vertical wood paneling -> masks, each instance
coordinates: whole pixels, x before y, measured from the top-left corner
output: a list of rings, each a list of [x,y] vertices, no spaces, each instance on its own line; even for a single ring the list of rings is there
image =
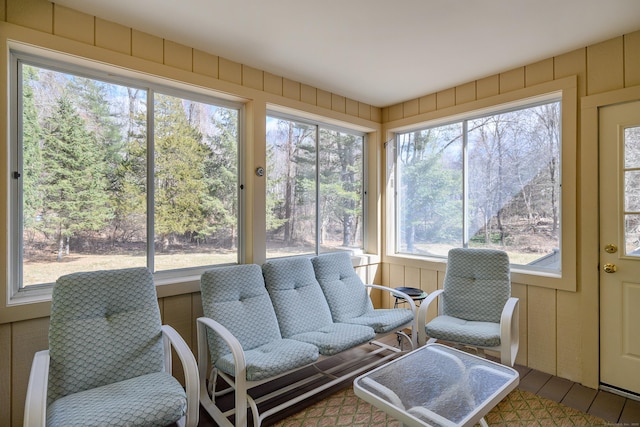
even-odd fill
[[[317,89],[314,87],[305,84],[301,84],[300,100],[308,104],[313,105],[317,105]]]
[[[624,67],[625,87],[630,87],[640,85],[640,31],[635,32],[624,36]]]
[[[11,391],[12,387],[11,374],[11,357],[12,353],[11,336],[11,324],[0,324],[0,409],[0,425],[5,426],[11,425]]]
[[[403,116],[406,117],[410,117],[419,114],[419,99],[415,99],[403,103]]]
[[[240,85],[242,84],[242,65],[236,62],[229,60],[225,58],[219,57],[219,79]]]
[[[532,286],[529,286],[527,297],[527,338],[529,343],[528,350],[528,366],[546,373],[556,375],[557,334],[556,309],[557,305],[556,298],[556,290]]]
[[[24,408],[24,404],[29,376],[34,354],[38,351],[43,350],[48,348],[48,336],[49,318],[39,318],[36,319],[13,323],[12,326],[12,342],[11,347],[12,353],[11,376],[12,391],[11,404],[11,425],[16,426],[21,426],[23,422]]]
[[[587,94],[590,95],[623,88],[624,84],[623,49],[623,37],[619,37],[587,47]]]
[[[458,105],[462,104],[476,100],[476,81],[468,83],[455,87],[455,104]]]
[[[420,289],[428,293],[433,292],[438,289],[438,271],[436,270],[421,269],[420,282]],[[427,321],[433,319],[437,314],[437,304],[433,303],[429,308],[427,314]]]
[[[204,316],[201,294],[199,292],[191,294],[192,319],[191,348],[193,353],[197,360],[198,355],[197,346],[197,319]]]
[[[5,21],[6,19],[6,0],[0,0],[0,21]]]
[[[130,55],[131,53],[131,29],[116,23],[115,23],[97,18],[95,20],[95,42],[96,46],[118,52]]]
[[[187,46],[167,40],[164,41],[164,64],[187,71],[193,71],[193,49]]]
[[[246,65],[242,65],[242,82],[243,86],[244,86],[263,91],[264,87],[264,82],[263,71]]]
[[[274,94],[280,96],[283,94],[283,77],[279,76],[266,72],[262,75],[264,75],[264,89],[266,92]]]
[[[215,78],[217,79],[219,76],[219,64],[218,66],[219,57],[196,49],[193,52],[193,72]]]
[[[442,109],[454,106],[456,101],[455,96],[455,88],[451,88],[446,90],[440,91],[436,93],[436,103],[437,109]]]
[[[393,106],[392,106],[387,109],[388,113],[388,120],[393,121],[391,120],[396,120],[400,119],[404,117],[403,108],[403,104],[397,104]]]
[[[331,93],[320,89],[316,89],[316,95],[317,105],[322,108],[331,109],[332,101]]]
[[[283,77],[283,82],[282,95],[290,99],[297,100],[301,100],[301,87],[300,83],[284,78]]]
[[[500,93],[500,80],[498,75],[494,75],[481,79],[476,82],[476,93],[477,99],[481,99],[497,95]]]
[[[338,112],[345,113],[346,111],[346,98],[343,96],[331,93],[331,109]]]
[[[55,5],[53,30],[54,34],[66,38],[93,45],[95,41],[94,36],[95,33],[94,28],[95,17],[59,5]]]
[[[358,117],[368,120],[372,120],[371,113],[371,106],[365,103],[359,102],[358,103]]]
[[[434,94],[429,94],[431,95],[424,96],[420,98],[419,99],[419,114],[431,112],[436,110],[436,95]]]
[[[359,102],[352,99],[346,98],[345,103],[345,113],[351,116],[358,117],[359,115]]]
[[[525,84],[527,87],[546,82],[553,80],[554,76],[554,62],[553,57],[545,60],[534,63],[525,67]]]
[[[420,268],[407,266],[404,270],[404,286],[408,287],[419,288],[421,287],[421,272]]]
[[[389,281],[386,286],[393,288],[405,286],[405,267],[401,265],[397,265],[391,264],[389,270]],[[384,307],[388,308],[392,307],[395,300],[393,297],[394,302],[390,300],[392,299],[389,295],[385,301],[383,301]]]
[[[525,76],[524,67],[520,67],[500,74],[499,77],[500,93],[504,93],[524,88],[525,86]]]
[[[576,75],[578,78],[578,96],[582,96],[586,95],[586,88],[587,84],[586,73],[586,49],[583,48],[558,56],[554,58],[554,77],[557,79]]]
[[[581,323],[575,320],[580,318],[580,295],[573,292],[558,291],[557,294],[557,361],[557,376],[577,382],[581,382],[582,378],[581,372],[582,366],[581,335]]]
[[[40,0],[7,0],[6,15],[7,22],[44,32],[52,34],[53,30],[53,4]]]
[[[516,283],[512,283],[512,296],[519,298],[519,350],[516,359],[516,363],[524,366],[528,366],[528,324],[527,320],[528,316],[528,309],[527,287],[528,286]]]
[[[164,47],[163,39],[157,37],[134,29],[131,34],[132,36],[131,50],[133,56],[158,63],[163,63]]]
[[[173,327],[183,338],[187,344],[193,351],[194,347],[192,338],[194,325],[192,321],[192,299],[190,294],[185,294],[163,298],[164,313],[163,324],[167,324]],[[179,360],[174,350],[172,350],[173,366],[173,375],[184,385],[184,374]]]

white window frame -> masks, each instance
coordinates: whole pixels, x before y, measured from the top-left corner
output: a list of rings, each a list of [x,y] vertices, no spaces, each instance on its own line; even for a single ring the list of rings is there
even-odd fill
[[[241,262],[244,257],[244,198],[242,193],[244,172],[243,164],[245,140],[244,133],[245,107],[241,102],[223,98],[211,91],[161,78],[156,78],[137,72],[97,63],[92,61],[17,43],[13,46],[9,46],[9,149],[9,214],[7,306],[50,300],[53,283],[33,285],[22,287],[22,192],[20,180],[14,178],[14,171],[22,171],[22,143],[21,139],[22,85],[19,61],[35,66],[120,85],[139,88],[147,92],[147,99],[153,99],[153,94],[158,93],[236,110],[238,114],[237,178],[238,228],[237,262]],[[153,230],[153,155],[153,103],[147,109],[148,126],[147,137],[148,161],[147,172],[147,230]],[[188,268],[155,272],[154,277],[156,284],[182,283],[199,280],[200,274],[214,265],[205,265]],[[147,266],[153,254],[153,232],[147,234]]]
[[[561,272],[541,271],[514,264],[511,269],[512,281],[524,284],[571,291],[576,291],[576,267],[577,235],[576,222],[577,202],[576,198],[577,154],[577,76],[571,76],[549,82],[471,102],[438,110],[407,119],[396,120],[387,124],[385,150],[386,160],[385,215],[387,219],[385,226],[386,243],[385,248],[385,259],[393,263],[432,268],[440,270],[446,267],[446,259],[399,253],[396,249],[397,236],[396,221],[397,216],[395,198],[395,159],[393,150],[395,135],[416,129],[422,129],[531,105],[550,99],[559,98],[561,103],[561,175],[560,180],[562,184],[560,209],[561,219]]]
[[[320,205],[319,201],[320,195],[320,183],[318,163],[319,147],[319,129],[322,128],[335,131],[347,133],[362,137],[362,200],[361,204],[362,212],[362,243],[360,248],[350,248],[349,251],[354,255],[362,255],[367,247],[367,217],[368,195],[368,171],[367,167],[368,163],[367,159],[368,153],[367,147],[368,137],[367,133],[344,125],[332,124],[318,119],[306,117],[304,114],[298,115],[289,111],[285,112],[275,108],[271,108],[266,110],[266,118],[273,118],[291,121],[304,124],[315,127],[316,131],[316,187],[315,191],[316,205],[316,229],[315,254],[320,254],[320,243],[319,239],[320,233]],[[268,260],[268,253],[266,253]]]

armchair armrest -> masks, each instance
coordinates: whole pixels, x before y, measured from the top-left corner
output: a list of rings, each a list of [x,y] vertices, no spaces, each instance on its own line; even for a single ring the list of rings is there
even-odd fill
[[[25,403],[24,422],[24,427],[45,426],[46,422],[47,393],[48,383],[49,362],[50,362],[49,350],[43,350],[35,353],[31,369],[29,378]]]
[[[501,350],[501,363],[508,366],[513,366],[519,347],[519,299],[515,297],[510,297],[506,303],[501,314],[500,328]]]
[[[177,332],[174,328],[168,325],[162,325],[163,339],[165,347],[165,368],[170,374],[171,370],[171,354],[170,350],[173,346],[181,362],[185,378],[185,389],[187,398],[186,427],[194,427],[198,425],[199,417],[199,381],[197,364],[194,355],[182,337]]]
[[[438,289],[428,295],[426,299],[422,301],[418,311],[417,322],[419,329],[417,330],[418,334],[418,345],[421,346],[425,345],[427,340],[426,339],[425,326],[427,322],[427,316],[428,310],[431,305],[442,292],[443,294],[443,289]]]

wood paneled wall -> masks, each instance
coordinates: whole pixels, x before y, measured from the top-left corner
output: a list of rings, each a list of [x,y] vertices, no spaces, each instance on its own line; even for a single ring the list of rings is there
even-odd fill
[[[0,0],[0,26],[8,24],[19,42],[22,34],[31,41],[34,33],[54,37],[56,43],[69,47],[77,56],[95,55],[108,61],[109,56],[128,57],[132,68],[154,73],[153,63],[162,68],[162,74],[179,81],[187,72],[192,83],[206,86],[215,81],[216,90],[247,99],[259,99],[262,104],[252,107],[263,112],[268,101],[373,128],[395,120],[417,117],[422,114],[466,103],[566,76],[578,75],[579,96],[587,95],[640,85],[640,31],[605,41],[601,43],[431,94],[382,109],[275,75],[152,35],[42,0]],[[566,292],[514,283],[513,293],[520,298],[520,351],[516,362],[556,375],[593,386],[594,357],[586,358],[580,353],[586,349],[597,352],[597,304],[593,302],[597,287],[597,274],[589,264],[593,259],[585,255],[584,242],[594,242],[589,226],[593,225],[594,212],[579,212],[578,274],[577,292]],[[24,399],[33,353],[47,347],[48,317],[35,313],[19,321],[0,323],[0,426],[17,426],[22,424]],[[428,263],[419,266],[396,262],[365,266],[359,269],[360,276],[370,282],[396,286],[415,286],[430,292],[442,285],[443,269]],[[199,292],[189,292],[160,298],[159,303],[164,323],[174,326],[195,352],[196,340],[195,319],[202,314]],[[392,305],[390,298],[375,292],[372,296],[376,306],[387,307]],[[591,197],[582,182],[585,172],[581,170],[579,178],[579,197]],[[7,266],[3,260],[0,264],[2,290],[6,288]],[[6,181],[1,181],[0,196],[6,198]],[[0,247],[0,259],[7,260],[7,247]],[[580,158],[596,156],[596,152],[580,154]],[[0,235],[5,242],[8,230],[2,229]],[[6,212],[2,212],[0,219],[6,225]],[[6,159],[6,146],[0,157]],[[379,224],[374,229],[385,229]]]
[[[580,135],[581,119],[579,104],[576,127],[577,137],[577,243],[576,247],[577,269],[576,292],[566,291],[517,283],[513,284],[513,294],[520,298],[520,348],[516,362],[523,365],[588,385],[594,388],[598,386],[599,353],[598,342],[598,227],[597,210],[582,208],[597,206],[597,145]],[[394,127],[396,122],[406,126],[424,121],[423,117],[451,107],[462,107],[468,103],[572,76],[577,76],[578,98],[609,92],[640,85],[640,31],[631,33],[511,70],[387,107],[383,109],[383,132]],[[427,291],[441,287],[444,266],[426,262],[421,264],[415,260],[404,261],[398,257],[383,257],[383,284],[390,286],[418,286]]]

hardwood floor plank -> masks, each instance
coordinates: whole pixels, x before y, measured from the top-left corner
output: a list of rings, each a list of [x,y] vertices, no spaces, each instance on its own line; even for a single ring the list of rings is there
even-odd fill
[[[561,402],[571,388],[573,384],[573,382],[569,380],[557,377],[551,377],[537,393],[540,396],[557,402]]]
[[[617,423],[625,403],[625,398],[605,391],[599,391],[587,413],[601,418],[609,422]]]
[[[632,399],[627,399],[619,419],[618,423],[622,425],[630,425],[628,426],[636,425],[640,425],[640,401],[630,400]]]
[[[519,388],[532,393],[537,394],[539,390],[543,387],[545,383],[551,379],[552,375],[535,370],[531,370],[528,374],[521,378],[520,377],[520,381]]]
[[[562,400],[561,403],[585,413],[587,412],[597,394],[597,390],[586,387],[576,383],[574,383],[571,388]]]

